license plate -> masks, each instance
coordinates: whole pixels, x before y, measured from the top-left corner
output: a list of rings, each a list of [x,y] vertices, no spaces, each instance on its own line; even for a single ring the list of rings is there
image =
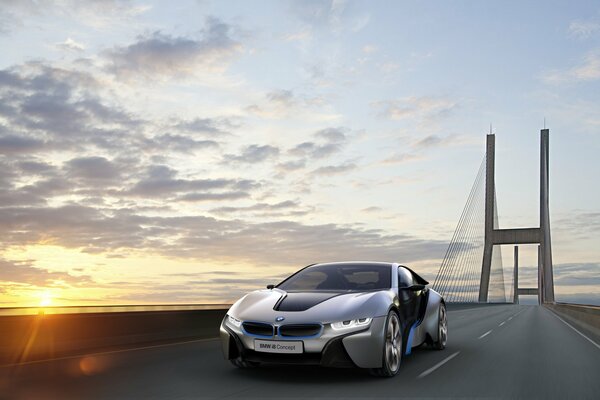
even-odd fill
[[[303,353],[303,341],[281,341],[261,340],[255,339],[254,343],[255,351],[259,352],[278,353],[296,354]]]

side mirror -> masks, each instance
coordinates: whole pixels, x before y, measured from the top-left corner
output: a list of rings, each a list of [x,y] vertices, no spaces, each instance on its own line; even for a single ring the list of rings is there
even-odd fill
[[[413,284],[415,285],[399,288],[400,290],[417,291],[423,290],[425,289],[425,285],[419,284]]]
[[[270,284],[265,287],[268,289],[273,289],[275,286],[276,285]]]

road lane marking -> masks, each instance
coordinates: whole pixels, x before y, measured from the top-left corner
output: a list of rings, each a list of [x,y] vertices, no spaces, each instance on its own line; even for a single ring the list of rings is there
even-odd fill
[[[219,338],[206,338],[204,339],[199,339],[179,342],[148,346],[109,351],[83,354],[38,360],[26,361],[27,362],[8,364],[0,365],[0,368],[14,367],[32,364],[64,360],[87,357],[94,356],[101,356],[120,353],[142,350],[159,348],[199,342],[216,341],[221,339]]]
[[[489,331],[483,334],[479,337],[477,338],[480,339],[481,339],[485,337],[491,333],[492,331],[493,330],[489,330]]]
[[[526,310],[524,309],[522,309],[522,310],[515,314],[514,317],[518,316],[520,314]]]
[[[508,318],[508,321],[512,320],[513,316],[512,316]]]
[[[433,372],[440,367],[455,357],[461,352],[459,350],[448,357],[438,363],[437,364],[421,373],[418,377],[418,379],[422,378],[428,375]]]
[[[505,323],[505,321],[504,321],[500,323],[499,326],[503,326]]]
[[[599,349],[600,349],[600,345],[593,340],[588,337],[577,329],[567,322],[562,318],[552,311],[550,311],[552,314],[553,315],[572,329],[576,332],[595,346]]]

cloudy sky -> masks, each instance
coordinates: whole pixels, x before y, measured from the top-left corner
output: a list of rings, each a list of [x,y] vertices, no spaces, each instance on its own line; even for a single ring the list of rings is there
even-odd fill
[[[480,165],[490,122],[497,137],[497,195],[501,228],[538,225],[539,133],[545,121],[551,135],[551,216],[557,299],[600,304],[600,159],[600,5],[596,2],[551,2],[265,1],[69,1],[0,0],[0,304],[4,306],[35,305],[229,302],[248,290],[273,282],[303,266],[318,261],[368,259],[404,262],[433,281]],[[524,245],[521,261],[523,285],[535,285],[536,248]],[[511,266],[511,248],[506,248],[504,266]]]

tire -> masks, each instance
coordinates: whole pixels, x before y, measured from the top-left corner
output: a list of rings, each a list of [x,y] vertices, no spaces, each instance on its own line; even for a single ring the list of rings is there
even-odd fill
[[[402,328],[398,314],[394,311],[390,311],[386,319],[384,335],[384,342],[382,358],[382,367],[380,368],[371,369],[370,374],[381,377],[394,377],[399,371],[402,358],[403,346]]]
[[[242,357],[238,357],[230,360],[233,365],[238,368],[243,369],[253,368],[258,366],[261,365],[257,362],[247,361],[241,358]]]
[[[448,328],[447,321],[447,311],[445,306],[442,302],[439,307],[438,316],[438,341],[434,342],[432,347],[437,350],[441,350],[445,349],[447,341]]]

